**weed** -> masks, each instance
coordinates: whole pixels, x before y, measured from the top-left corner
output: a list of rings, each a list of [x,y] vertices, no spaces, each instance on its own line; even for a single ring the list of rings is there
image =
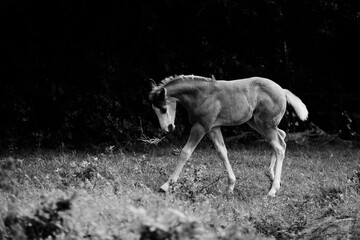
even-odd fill
[[[10,176],[15,167],[14,159],[11,157],[9,157],[1,164],[0,169],[0,189],[2,189],[6,191],[10,191],[14,189],[14,187],[12,183],[12,180]]]
[[[359,163],[354,171],[353,169],[353,174],[349,177],[347,179],[350,186],[351,187],[357,191],[359,194],[360,192],[360,165]]]
[[[273,240],[273,238],[271,237],[266,237],[256,232],[256,230],[253,226],[248,223],[243,223],[243,225],[241,226],[237,224],[233,224],[228,227],[223,235],[218,238],[220,240]]]
[[[343,202],[344,200],[344,189],[338,186],[334,186],[330,187],[326,187],[328,188],[322,187],[321,186],[320,191],[321,193],[320,197],[322,200],[324,205],[332,204],[337,205]]]
[[[189,167],[184,169],[182,173],[182,177],[175,183],[171,183],[169,192],[173,194],[179,198],[183,200],[187,200],[193,202],[198,201],[202,199],[207,195],[211,193],[209,188],[214,184],[220,180],[220,177],[216,178],[211,184],[207,184],[208,180],[206,176],[206,165],[190,165]]]
[[[56,170],[56,171],[59,176],[61,180],[61,184],[65,187],[84,187],[88,189],[93,189],[99,184],[110,181],[113,182],[116,178],[112,170],[108,169],[107,166],[96,157],[90,157],[89,159],[78,162],[74,161],[70,162],[70,168],[60,168]]]
[[[131,209],[134,214],[137,215],[139,226],[138,224],[137,230],[140,235],[140,240],[179,240],[196,239],[200,240],[204,239],[211,240],[262,240],[273,239],[264,237],[260,234],[256,233],[256,230],[249,224],[244,224],[244,226],[240,226],[237,224],[231,224],[231,226],[224,230],[218,229],[213,225],[203,223],[196,217],[187,216],[183,213],[174,209],[167,209],[159,216],[155,218],[149,216],[145,209],[132,207]]]
[[[67,211],[71,209],[72,202],[76,196],[75,194],[67,199],[59,199],[56,201],[46,201],[42,202],[40,207],[36,210],[33,216],[21,216],[16,213],[10,213],[6,216],[4,220],[4,224],[7,230],[6,234],[12,239],[27,239],[31,240],[40,239],[46,239],[49,237],[54,238],[61,233],[65,231],[63,227],[64,220],[61,214],[61,212]]]
[[[317,220],[307,227],[303,232],[298,235],[297,239],[358,239],[356,238],[351,238],[351,236],[355,236],[354,233],[356,234],[356,231],[352,231],[351,229],[354,224],[354,218],[344,218],[326,217]]]

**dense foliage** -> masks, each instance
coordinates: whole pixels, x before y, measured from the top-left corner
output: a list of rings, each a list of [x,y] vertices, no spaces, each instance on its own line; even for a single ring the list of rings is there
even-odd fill
[[[344,138],[352,138],[359,122],[359,93],[354,84],[359,76],[357,57],[360,53],[360,2],[353,0],[320,0],[316,1],[262,0],[253,1],[221,0],[207,1],[164,0],[160,1],[130,0],[109,2],[71,1],[27,1],[9,0],[0,2],[0,26],[3,33],[0,39],[0,79],[1,83],[0,106],[0,136],[2,146],[15,147],[25,144],[56,146],[63,144],[81,145],[87,143],[97,144],[102,142],[127,143],[138,138],[144,133],[153,136],[158,126],[147,100],[149,88],[147,82],[150,77],[158,81],[170,75],[179,74],[213,75],[218,79],[232,79],[257,75],[273,79],[285,88],[291,89],[304,100],[310,111],[310,120],[327,131],[336,132],[342,129]],[[180,126],[187,122],[185,117],[179,117]],[[292,121],[290,116],[284,121]]]

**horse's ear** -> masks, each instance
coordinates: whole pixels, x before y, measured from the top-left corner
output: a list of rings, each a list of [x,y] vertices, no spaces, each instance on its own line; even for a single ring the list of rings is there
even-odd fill
[[[166,90],[165,88],[162,88],[159,94],[159,99],[164,100],[165,100]]]
[[[156,82],[152,79],[150,77],[149,82],[150,80],[150,85],[152,89],[156,87],[157,86]]]
[[[211,78],[214,82],[215,80],[216,82],[216,80],[213,74],[212,73]]]

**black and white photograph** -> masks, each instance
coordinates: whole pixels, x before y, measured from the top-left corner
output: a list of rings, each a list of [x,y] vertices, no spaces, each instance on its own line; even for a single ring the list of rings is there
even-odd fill
[[[146,0],[90,1],[0,0],[0,240],[225,240],[355,240],[360,238],[360,0]]]

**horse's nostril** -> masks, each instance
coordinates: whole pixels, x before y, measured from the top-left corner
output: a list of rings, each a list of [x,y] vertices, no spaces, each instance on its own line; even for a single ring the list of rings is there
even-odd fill
[[[169,132],[172,132],[174,129],[172,124],[169,124],[168,128]]]

